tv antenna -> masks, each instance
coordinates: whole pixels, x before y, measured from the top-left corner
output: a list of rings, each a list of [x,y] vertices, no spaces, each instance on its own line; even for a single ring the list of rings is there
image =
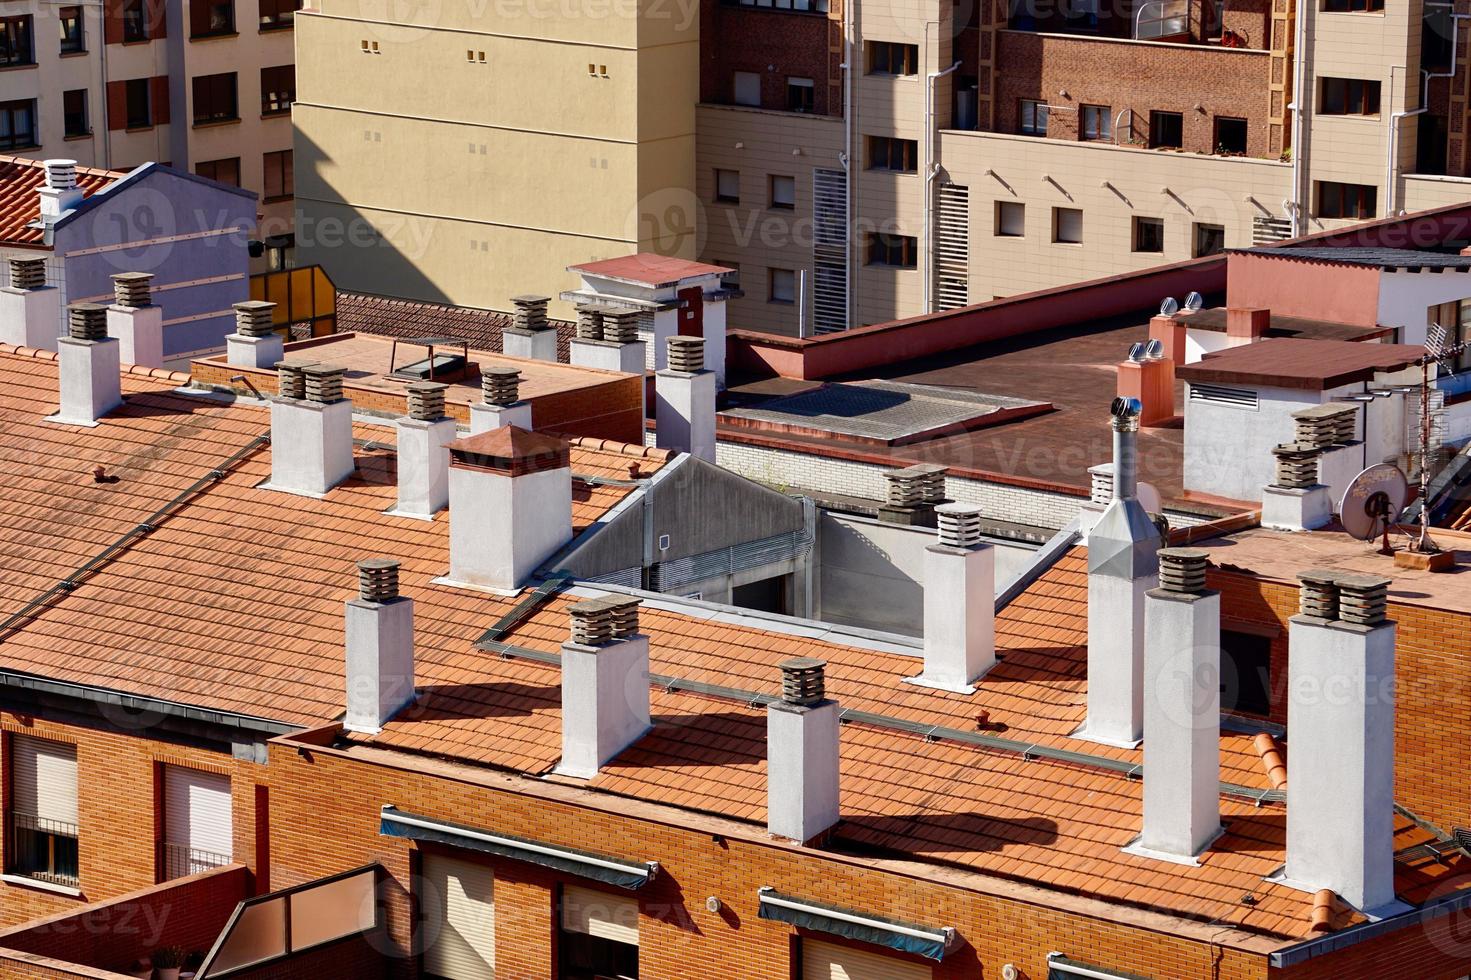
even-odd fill
[[[1447,328],[1438,322],[1428,326],[1424,354],[1418,361],[1422,373],[1419,387],[1418,452],[1420,505],[1418,538],[1412,543],[1412,550],[1426,555],[1437,550],[1429,536],[1430,512],[1429,490],[1431,457],[1439,448],[1445,434],[1444,395],[1439,388],[1432,389],[1430,374],[1431,364],[1436,365],[1438,371],[1447,361],[1471,350],[1471,345],[1466,342],[1450,343]]]
[[[1391,463],[1379,463],[1365,469],[1350,483],[1343,496],[1339,509],[1341,522],[1349,535],[1356,539],[1366,541],[1382,538],[1380,554],[1393,555],[1389,535],[1395,519],[1404,509],[1408,496],[1408,482],[1403,472]]]

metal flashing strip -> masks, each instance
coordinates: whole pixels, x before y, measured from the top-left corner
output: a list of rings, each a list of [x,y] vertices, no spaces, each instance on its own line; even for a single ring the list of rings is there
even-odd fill
[[[237,713],[201,708],[186,704],[130,694],[96,686],[56,680],[0,669],[0,686],[73,698],[96,704],[117,706],[129,711],[181,718],[216,725],[276,735],[289,734],[301,731],[304,727]]]
[[[380,835],[440,843],[498,855],[632,890],[645,886],[657,876],[659,865],[657,861],[633,862],[483,830],[403,812],[388,803],[381,808]]]
[[[1463,912],[1471,906],[1471,889],[1447,895],[1441,900],[1425,904],[1419,908],[1374,921],[1362,923],[1322,937],[1309,940],[1269,954],[1268,963],[1271,968],[1285,968],[1295,966],[1314,958],[1334,953],[1403,929],[1415,928],[1425,932],[1438,928],[1447,939],[1456,936],[1461,927],[1454,923],[1435,926],[1431,924],[1447,916]]]
[[[770,886],[759,889],[758,917],[766,920],[786,922],[797,926],[874,944],[940,961],[955,944],[957,931],[950,927],[927,927],[866,915],[853,911],[781,895]]]
[[[1080,518],[1075,516],[1064,528],[1060,530],[1037,551],[1030,562],[999,590],[995,602],[994,612],[999,614],[1048,570],[1082,538]]]

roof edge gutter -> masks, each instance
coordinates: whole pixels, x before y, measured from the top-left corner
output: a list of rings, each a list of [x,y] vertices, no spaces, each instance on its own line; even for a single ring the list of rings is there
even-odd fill
[[[1292,967],[1314,958],[1332,954],[1402,929],[1416,927],[1424,929],[1432,922],[1471,907],[1471,891],[1463,891],[1446,896],[1440,900],[1400,914],[1361,924],[1324,937],[1307,941],[1270,954],[1268,958],[1269,966],[1273,968]]]

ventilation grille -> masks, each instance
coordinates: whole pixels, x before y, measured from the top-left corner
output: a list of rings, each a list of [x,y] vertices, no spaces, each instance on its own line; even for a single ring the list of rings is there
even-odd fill
[[[847,306],[848,280],[847,176],[843,171],[815,169],[813,175],[814,242],[813,247],[813,326],[816,334],[845,331],[849,327]]]
[[[970,252],[968,187],[954,184],[942,184],[938,193],[934,249],[934,305],[937,312],[968,306],[968,275]]]
[[[1194,383],[1190,385],[1190,400],[1253,410],[1258,409],[1258,393],[1253,390],[1234,388],[1210,384]]]
[[[1253,220],[1253,244],[1257,246],[1271,244],[1292,237],[1292,226],[1290,218],[1256,216]]]

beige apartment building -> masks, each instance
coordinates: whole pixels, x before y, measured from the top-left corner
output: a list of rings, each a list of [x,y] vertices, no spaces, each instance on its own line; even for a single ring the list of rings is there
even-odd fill
[[[0,0],[0,151],[36,158],[71,158],[83,165],[124,171],[146,162],[158,162],[257,192],[259,200],[256,236],[268,243],[259,264],[289,264],[294,217],[292,201],[294,178],[291,115],[295,86],[293,26],[298,0],[48,0],[41,3]]]

